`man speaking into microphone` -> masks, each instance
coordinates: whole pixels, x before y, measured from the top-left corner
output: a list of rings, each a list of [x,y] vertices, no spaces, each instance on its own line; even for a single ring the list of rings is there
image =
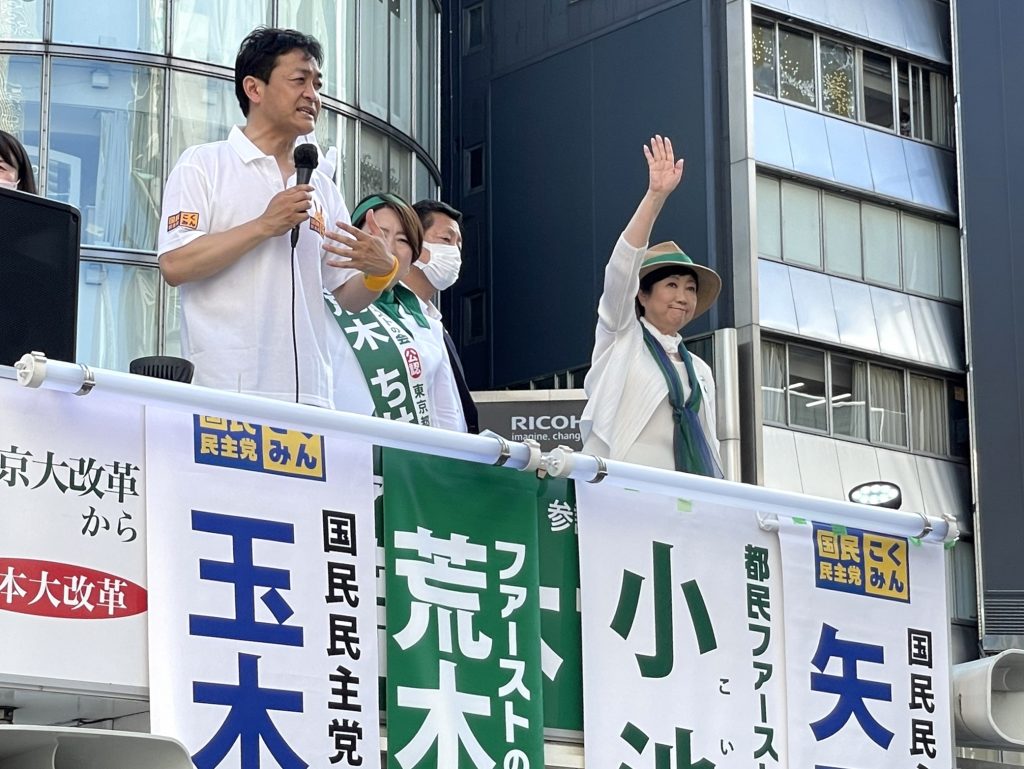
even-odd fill
[[[350,230],[349,215],[339,191],[330,178],[315,169],[317,154],[313,145],[295,145],[298,137],[313,133],[320,108],[322,49],[316,38],[293,30],[258,28],[243,40],[235,63],[235,90],[246,125],[233,127],[227,140],[187,148],[171,172],[164,192],[158,250],[161,274],[171,286],[180,286],[182,354],[195,364],[195,384],[333,408],[331,372],[325,344],[326,326],[322,294],[326,287],[346,310],[361,311],[379,295],[364,280],[390,274],[396,262],[380,238],[354,238],[344,267],[329,265],[322,247],[328,229]]]

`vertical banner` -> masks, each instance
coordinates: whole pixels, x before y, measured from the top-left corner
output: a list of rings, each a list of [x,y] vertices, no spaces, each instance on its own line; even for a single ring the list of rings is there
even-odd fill
[[[582,596],[585,759],[587,766],[633,769],[672,767],[787,767],[780,563],[777,538],[759,529],[754,512],[600,484],[593,486],[577,485]]]
[[[375,561],[370,445],[234,419],[146,409],[147,452],[152,479],[147,495],[149,518],[151,725],[154,733],[176,737],[187,746],[198,769],[230,768],[378,767],[380,763],[377,676]]]
[[[850,528],[784,520],[780,529],[786,597],[787,676],[790,726],[790,752],[794,766],[827,769],[941,768],[952,766],[952,750],[944,550],[941,545]]]
[[[141,693],[147,684],[146,649],[146,529],[142,409],[96,392],[84,399],[69,394],[26,389],[9,380],[0,380],[0,638],[9,639],[0,658],[0,680],[36,685],[53,682],[102,693],[128,688]]]
[[[544,724],[547,729],[582,732],[583,727],[580,586],[575,487],[572,480],[546,477],[537,482],[537,514],[540,562],[541,656],[543,674]]]
[[[386,449],[383,454],[388,646],[387,704],[388,766],[404,769],[448,768],[543,767],[543,728],[535,477],[498,468]]]

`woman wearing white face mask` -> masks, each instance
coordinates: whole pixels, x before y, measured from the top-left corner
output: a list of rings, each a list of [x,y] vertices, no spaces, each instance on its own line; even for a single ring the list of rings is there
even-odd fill
[[[31,163],[23,146],[17,138],[7,132],[0,130],[0,187],[18,190],[38,195],[33,171]]]

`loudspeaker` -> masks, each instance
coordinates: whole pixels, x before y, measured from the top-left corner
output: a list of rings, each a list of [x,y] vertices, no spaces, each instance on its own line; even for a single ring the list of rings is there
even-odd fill
[[[0,365],[12,365],[25,353],[38,350],[53,360],[75,362],[81,214],[72,206],[27,193],[0,188]]]

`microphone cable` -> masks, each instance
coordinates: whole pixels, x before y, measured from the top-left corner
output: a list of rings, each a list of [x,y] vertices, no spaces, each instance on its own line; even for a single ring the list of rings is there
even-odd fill
[[[297,345],[296,286],[297,255],[296,250],[301,223],[293,228],[290,234],[291,252],[291,326],[293,351],[295,402],[299,404],[299,369]],[[296,174],[296,185],[307,184],[311,183],[313,172],[319,163],[319,157],[316,145],[309,143],[303,143],[295,147],[293,151],[293,158]]]

